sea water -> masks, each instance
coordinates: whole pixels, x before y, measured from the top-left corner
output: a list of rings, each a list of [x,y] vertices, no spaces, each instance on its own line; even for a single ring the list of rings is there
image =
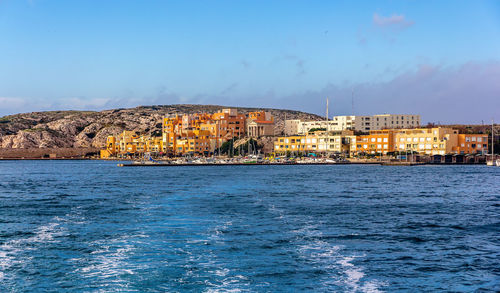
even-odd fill
[[[481,166],[418,166],[408,167],[365,165],[203,166],[119,168],[114,161],[0,161],[0,292],[178,292],[182,291],[203,292],[314,292],[475,291],[500,291],[500,168]]]

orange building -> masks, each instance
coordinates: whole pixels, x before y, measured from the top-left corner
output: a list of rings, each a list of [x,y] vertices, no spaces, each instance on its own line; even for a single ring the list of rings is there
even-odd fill
[[[351,153],[360,153],[375,154],[377,153],[386,154],[389,152],[394,152],[394,130],[372,130],[369,135],[363,135],[357,136],[355,141],[352,141],[351,149]]]
[[[214,127],[215,132],[214,136],[226,140],[228,140],[234,137],[243,137],[246,135],[245,130],[245,122],[246,118],[244,114],[239,114],[236,109],[224,109],[220,112],[214,113],[212,116],[212,121],[213,119],[217,127]]]
[[[484,134],[458,134],[458,141],[457,146],[453,147],[453,151],[458,154],[465,154],[488,153],[488,135]]]

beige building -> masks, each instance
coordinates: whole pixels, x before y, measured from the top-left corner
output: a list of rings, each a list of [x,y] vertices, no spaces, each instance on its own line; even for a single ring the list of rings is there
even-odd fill
[[[252,120],[248,120],[247,123],[247,135],[250,137],[271,136],[274,135],[274,121],[264,121]]]
[[[302,121],[298,119],[295,119],[291,120],[285,120],[284,125],[284,135],[287,136],[291,135],[295,135],[299,133],[299,125],[301,122]]]
[[[292,152],[307,152],[330,153],[350,153],[348,152],[353,139],[355,142],[355,137],[352,131],[346,131],[335,133],[331,133],[318,131],[312,134],[281,137],[277,138],[274,144],[274,148],[275,152],[284,154],[289,151]]]
[[[247,130],[247,136],[251,137],[270,136],[274,135],[275,126],[274,119],[270,112],[260,111],[255,112],[251,112],[248,114],[248,118],[246,122],[247,127],[246,132]]]
[[[458,130],[448,128],[439,127],[435,128],[402,129],[394,134],[394,145],[395,151],[411,151],[431,155],[445,155],[453,152],[455,147],[458,145]]]
[[[420,127],[421,121],[420,115],[412,115],[390,114],[383,114],[381,115],[375,115],[371,116],[371,121],[370,125],[372,129],[371,130],[389,129],[400,128],[411,128]]]

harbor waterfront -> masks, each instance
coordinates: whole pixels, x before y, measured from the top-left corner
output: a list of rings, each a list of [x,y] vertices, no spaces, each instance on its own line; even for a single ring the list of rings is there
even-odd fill
[[[494,292],[500,289],[500,168],[477,165],[431,165],[408,167],[369,165],[297,165],[293,167],[275,165],[263,166],[220,166],[161,168],[116,168],[117,161],[89,160],[5,161],[0,162],[0,292],[87,292],[91,291],[164,292],[192,291],[197,292],[213,292],[346,291],[350,292],[439,291],[467,292],[474,291]]]

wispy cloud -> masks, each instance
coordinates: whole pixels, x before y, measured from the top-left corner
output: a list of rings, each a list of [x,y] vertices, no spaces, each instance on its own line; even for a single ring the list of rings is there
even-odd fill
[[[425,62],[411,71],[396,71],[396,76],[388,81],[364,83],[329,84],[320,89],[313,89],[284,96],[279,94],[276,90],[270,89],[259,94],[233,94],[232,89],[237,86],[232,84],[218,94],[200,94],[192,96],[185,96],[169,91],[163,87],[154,94],[139,98],[111,98],[93,99],[77,98],[61,99],[49,104],[46,101],[12,97],[0,97],[0,116],[16,113],[49,110],[96,110],[132,107],[143,105],[154,105],[183,103],[204,104],[216,104],[230,106],[268,107],[292,109],[320,114],[324,113],[325,98],[330,97],[330,113],[337,115],[347,115],[352,113],[351,92],[354,87],[354,114],[402,113],[412,113],[421,114],[423,122],[462,123],[478,123],[491,120],[500,121],[500,100],[498,96],[500,92],[500,61],[480,62],[471,62],[456,67],[436,66]]]
[[[500,92],[500,61],[478,63],[472,62],[455,67],[436,66],[428,64],[422,64],[417,69],[400,73],[391,80],[382,82],[339,85],[330,84],[321,89],[299,93],[273,101],[273,106],[280,105],[287,105],[287,108],[292,108],[320,114],[324,112],[324,101],[326,96],[330,97],[330,111],[336,115],[347,115],[352,113],[351,102],[351,92],[354,87],[354,114],[402,113],[412,113],[421,114],[424,122],[429,121],[447,123],[479,123],[483,120],[488,121],[495,117],[496,122],[500,120],[500,100],[498,96]]]
[[[248,69],[252,66],[251,65],[249,62],[245,60],[241,60],[240,64],[244,67],[242,68]]]
[[[11,97],[0,97],[0,108],[4,109],[5,108],[9,108],[13,109],[20,108],[27,105],[25,100],[21,98]]]
[[[414,21],[406,19],[405,15],[401,14],[401,15],[394,14],[390,16],[386,17],[382,16],[377,13],[374,13],[373,18],[373,24],[379,27],[388,28],[398,28],[400,29],[409,27],[413,25]]]
[[[285,58],[287,60],[293,61],[297,70],[297,75],[302,75],[306,74],[305,65],[305,60],[297,56],[293,55],[286,55]]]

